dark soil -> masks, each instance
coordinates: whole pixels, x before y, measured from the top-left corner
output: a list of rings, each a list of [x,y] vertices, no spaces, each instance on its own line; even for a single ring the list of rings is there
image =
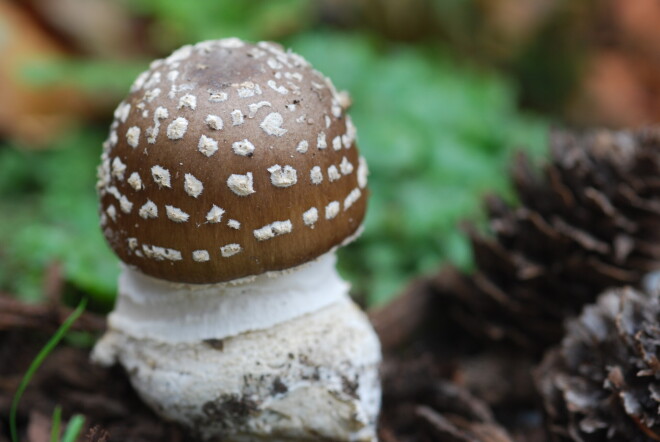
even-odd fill
[[[420,280],[393,304],[370,315],[383,343],[385,358],[383,366],[383,405],[379,430],[381,442],[444,441],[476,442],[541,441],[547,440],[541,427],[542,417],[531,379],[532,360],[504,349],[487,348],[446,324],[440,311],[436,310],[431,280]],[[89,348],[75,347],[65,341],[48,357],[33,379],[20,402],[18,423],[22,441],[40,442],[49,440],[52,413],[56,405],[62,406],[64,422],[74,414],[84,414],[86,425],[83,440],[101,442],[152,441],[169,442],[194,440],[174,424],[162,421],[144,405],[131,387],[125,374],[119,367],[106,369],[93,365],[89,359]],[[7,296],[0,296],[0,442],[9,441],[8,418],[12,397],[28,365],[69,311],[56,303],[44,306],[25,306]],[[99,335],[105,326],[102,317],[86,312],[76,324],[77,330]]]
[[[91,364],[88,356],[89,350],[62,345],[48,357],[27,389],[19,405],[19,428],[24,440],[32,442],[49,441],[52,412],[56,405],[62,406],[64,420],[77,413],[84,415],[86,420],[86,441],[158,441],[171,442],[189,440],[182,431],[174,425],[164,422],[154,415],[140,400],[132,389],[124,372],[118,367],[108,370]],[[9,441],[7,416],[14,391],[31,360],[48,338],[48,334],[31,331],[12,330],[0,333],[0,442]]]

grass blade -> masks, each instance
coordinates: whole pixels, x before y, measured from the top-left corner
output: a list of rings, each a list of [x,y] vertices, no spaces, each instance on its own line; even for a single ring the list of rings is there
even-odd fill
[[[57,405],[54,410],[52,420],[51,436],[50,441],[53,442],[58,442],[60,433],[61,415],[61,410],[62,412],[61,406]]]
[[[63,436],[61,442],[75,442],[78,438],[82,430],[84,425],[85,419],[82,415],[74,415],[70,420]]]
[[[45,359],[59,343],[68,330],[84,311],[87,303],[87,299],[82,299],[77,307],[61,325],[37,355],[30,365],[19,385],[12,401],[9,419],[10,433],[12,442],[19,442],[18,435],[16,418],[19,401],[32,378]]]

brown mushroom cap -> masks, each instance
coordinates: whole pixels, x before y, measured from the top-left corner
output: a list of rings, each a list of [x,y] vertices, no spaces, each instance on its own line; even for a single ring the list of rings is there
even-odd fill
[[[135,81],[127,98],[117,107],[99,169],[102,232],[121,260],[149,275],[171,281],[193,283],[213,283],[294,267],[322,255],[351,237],[360,226],[366,209],[366,165],[355,146],[355,130],[332,83],[300,56],[271,43],[248,44],[236,39],[224,39],[183,47],[164,60],[157,60]]]

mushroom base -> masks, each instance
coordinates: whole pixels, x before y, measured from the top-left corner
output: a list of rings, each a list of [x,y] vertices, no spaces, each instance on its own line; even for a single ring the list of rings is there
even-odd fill
[[[324,440],[343,441],[376,441],[375,425],[380,403],[380,388],[378,372],[380,349],[378,339],[366,317],[350,299],[346,298],[327,307],[263,330],[248,332],[220,340],[208,340],[191,343],[166,343],[144,338],[138,339],[114,330],[104,337],[105,345],[112,345],[117,351],[117,358],[127,371],[135,388],[144,400],[162,417],[178,422],[198,433],[204,441],[250,441],[262,439],[288,441]]]

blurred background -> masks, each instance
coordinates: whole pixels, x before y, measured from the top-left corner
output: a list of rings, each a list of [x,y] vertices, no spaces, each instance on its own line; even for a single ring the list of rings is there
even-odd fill
[[[40,302],[48,279],[55,272],[63,278],[69,303],[89,293],[93,311],[108,311],[114,300],[119,263],[104,242],[98,224],[95,184],[96,167],[114,108],[139,72],[151,61],[186,43],[231,36],[252,40],[275,40],[301,54],[353,97],[352,117],[358,129],[358,144],[370,164],[372,197],[362,239],[341,251],[341,272],[353,283],[355,296],[367,306],[378,306],[395,296],[409,279],[450,261],[467,270],[472,266],[471,247],[458,226],[463,219],[482,220],[481,201],[488,192],[513,197],[506,174],[513,152],[524,149],[540,162],[546,154],[547,135],[552,126],[585,126],[634,127],[656,122],[660,116],[660,5],[657,0],[327,0],[272,0],[187,2],[178,0],[1,0],[0,9],[0,290],[27,301]]]

